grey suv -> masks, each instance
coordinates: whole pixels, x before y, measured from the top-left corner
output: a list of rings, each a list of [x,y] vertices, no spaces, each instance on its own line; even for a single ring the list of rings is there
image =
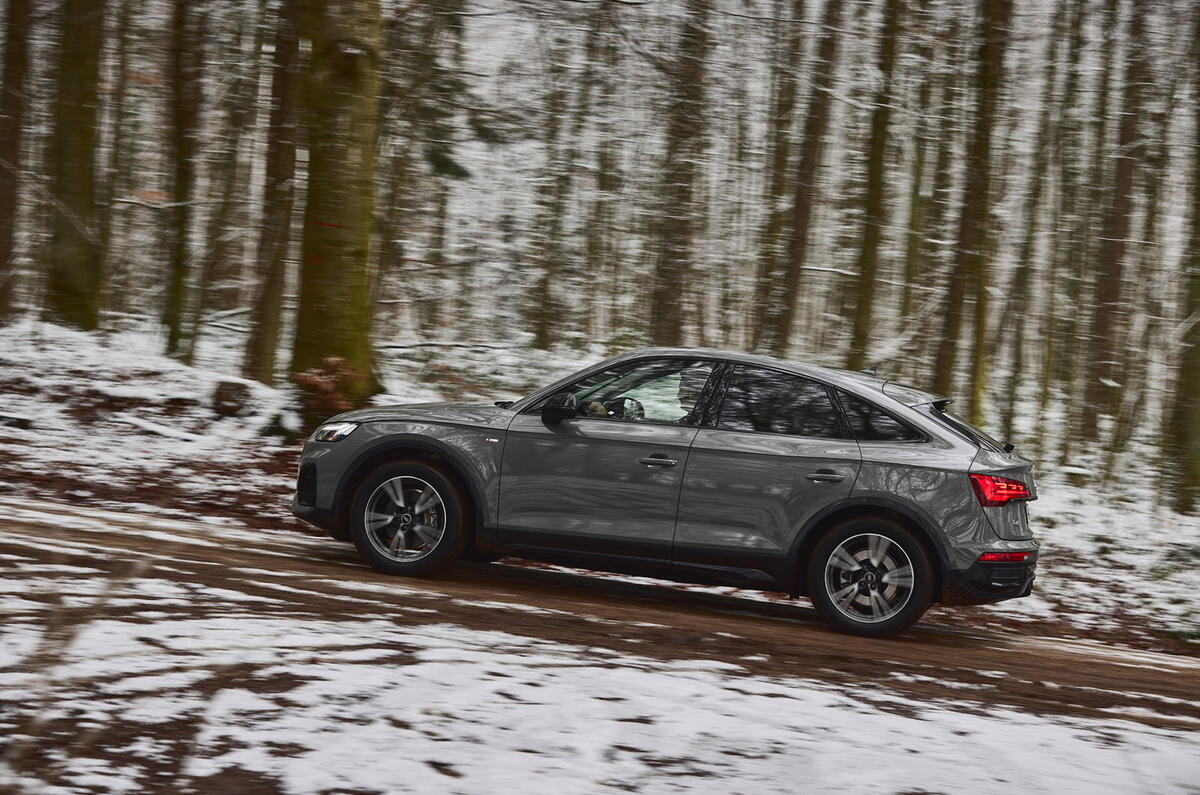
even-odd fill
[[[1039,546],[1029,528],[1025,502],[1037,497],[1030,463],[947,410],[949,401],[865,375],[738,353],[683,349],[646,349],[601,362],[513,403],[489,405],[435,404],[370,408],[339,415],[317,429],[303,449],[292,511],[339,540],[352,541],[374,568],[394,574],[429,575],[445,568],[466,550],[477,556],[513,555],[626,573],[807,595],[823,618],[837,628],[863,635],[890,636],[913,624],[932,603],[973,604],[1029,595]]]

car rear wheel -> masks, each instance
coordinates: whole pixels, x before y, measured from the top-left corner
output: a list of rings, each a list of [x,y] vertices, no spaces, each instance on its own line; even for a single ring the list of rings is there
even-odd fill
[[[825,621],[837,629],[854,634],[875,637],[885,637],[897,634],[912,625],[928,609],[932,596],[931,567],[923,546],[908,529],[892,521],[880,518],[857,518],[835,526],[818,543],[808,565],[808,590],[814,606]]]
[[[373,471],[358,487],[351,510],[352,538],[361,555],[375,568],[386,573],[415,576],[434,574],[446,568],[460,555],[466,536],[464,529],[465,500],[456,485],[440,470],[423,462],[405,461],[385,465]]]

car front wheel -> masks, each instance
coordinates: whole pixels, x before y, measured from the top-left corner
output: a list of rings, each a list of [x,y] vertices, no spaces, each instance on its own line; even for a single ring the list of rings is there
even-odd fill
[[[817,545],[808,566],[808,590],[814,606],[825,621],[837,629],[853,634],[875,637],[892,636],[911,626],[928,608],[932,597],[931,567],[923,546],[908,529],[897,523],[881,518],[858,518],[840,524],[829,531]]]
[[[448,567],[458,556],[464,544],[465,501],[456,485],[439,469],[418,461],[404,461],[381,466],[366,477],[357,490],[351,510],[352,538],[358,550],[373,567],[385,573],[415,576],[434,574]]]

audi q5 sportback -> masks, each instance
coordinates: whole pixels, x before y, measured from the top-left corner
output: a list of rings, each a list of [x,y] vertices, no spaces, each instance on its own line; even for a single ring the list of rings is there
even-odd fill
[[[480,556],[513,555],[606,570],[807,595],[823,618],[836,628],[862,635],[890,636],[913,624],[932,603],[973,604],[1029,595],[1039,547],[1030,530],[1026,502],[1037,497],[1031,464],[947,410],[949,401],[865,375],[744,354],[686,349],[646,349],[603,361],[511,404],[431,404],[370,408],[338,415],[316,430],[303,449],[292,511],[337,539],[352,542],[375,569],[394,574],[429,575],[444,569],[467,549]]]

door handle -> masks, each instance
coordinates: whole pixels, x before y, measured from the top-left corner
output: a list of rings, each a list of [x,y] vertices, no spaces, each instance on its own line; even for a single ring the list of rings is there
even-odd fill
[[[823,469],[808,474],[805,479],[817,483],[835,483],[845,480],[845,475],[840,474],[831,470]]]
[[[639,459],[639,463],[649,467],[671,467],[677,465],[679,461],[656,454],[655,456],[643,457]]]

